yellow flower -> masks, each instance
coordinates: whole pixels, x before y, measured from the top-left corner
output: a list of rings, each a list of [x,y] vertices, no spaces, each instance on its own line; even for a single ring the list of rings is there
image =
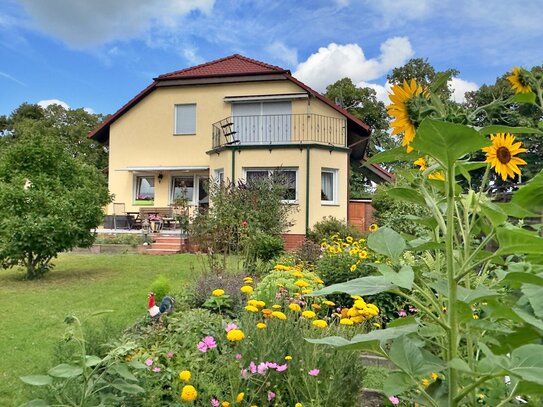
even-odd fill
[[[372,325],[377,328],[381,328],[381,325],[378,323],[373,323]]]
[[[315,310],[320,310],[322,308],[320,304],[314,303],[310,306]]]
[[[364,317],[359,315],[360,316],[354,316],[349,319],[355,324],[359,324],[365,321],[365,319]]]
[[[272,310],[266,308],[262,310],[263,315],[268,318],[270,318],[273,312]]]
[[[378,225],[376,224],[371,224],[369,227],[369,231],[373,233],[374,232],[378,230]]]
[[[343,325],[354,325],[354,322],[351,320],[347,318],[344,318],[340,319],[340,324]]]
[[[430,382],[428,379],[424,378],[423,380],[422,378],[421,384],[425,387],[429,386]]]
[[[302,312],[302,316],[305,318],[310,319],[314,318],[316,316],[315,312],[307,310]]]
[[[478,320],[479,318],[480,317],[476,314],[473,314],[472,316],[474,320]]]
[[[422,157],[414,161],[414,165],[416,165],[420,167],[419,169],[421,172],[425,171],[427,167],[427,163],[425,159],[425,158]]]
[[[409,102],[415,98],[421,96],[427,97],[427,94],[423,90],[422,86],[418,84],[413,78],[409,83],[404,80],[403,85],[395,85],[391,88],[392,92],[389,96],[390,99],[393,103],[387,107],[388,113],[396,119],[390,124],[393,129],[392,134],[393,135],[404,133],[402,145],[407,147],[408,152],[413,151],[409,145],[415,137],[416,132],[414,123],[409,114]]]
[[[195,400],[198,394],[194,386],[190,385],[185,385],[182,389],[181,396],[180,396],[183,401],[186,401],[191,402]]]
[[[226,401],[223,401],[221,404],[222,407],[230,407],[230,402]]]
[[[324,320],[314,320],[311,324],[319,328],[326,328],[328,325],[326,321]]]
[[[505,78],[511,83],[512,87],[516,94],[521,93],[528,93],[532,91],[532,89],[525,79],[523,71],[518,67],[514,67],[511,74]]]
[[[219,297],[225,294],[225,291],[221,289],[217,289],[212,291],[212,295],[216,297]]]
[[[227,339],[232,342],[239,341],[243,340],[245,338],[245,334],[241,330],[237,329],[234,329],[227,332]]]
[[[259,309],[257,307],[249,305],[247,305],[246,307],[245,305],[245,310],[246,310],[250,312],[258,313],[259,311]]]
[[[324,284],[324,281],[323,280],[319,278],[315,278],[313,281],[314,283],[319,284]]]
[[[251,286],[245,285],[240,288],[240,291],[244,293],[249,294],[253,292],[253,288]]]
[[[351,264],[350,271],[353,272],[357,269],[357,265],[356,264],[353,264],[352,266]]]
[[[289,361],[293,359],[292,356],[288,355],[283,358],[287,361]]]
[[[432,180],[445,181],[445,176],[443,171],[434,171],[428,175],[428,179]]]
[[[302,403],[299,403],[299,402],[295,404],[295,407],[303,407]]]
[[[308,294],[314,291],[310,289],[304,289],[300,292],[303,294]]]
[[[236,402],[238,402],[238,403],[242,401],[243,401],[245,394],[244,392],[240,392],[237,396],[236,398]]]
[[[436,372],[432,372],[431,375],[432,380],[435,381],[436,381],[439,376],[438,375]]]
[[[331,301],[327,300],[323,301],[323,304],[330,306],[335,306],[335,303]]]
[[[276,318],[281,320],[285,320],[287,319],[286,315],[282,312],[278,311],[273,311],[271,315]]]
[[[301,288],[304,288],[309,286],[309,283],[304,280],[298,280],[293,284]]]
[[[293,276],[297,278],[301,278],[305,275],[303,273],[299,271],[296,271],[292,273]]]
[[[268,326],[264,323],[257,323],[256,326],[259,329],[264,329]]]
[[[183,381],[187,382],[191,379],[191,375],[190,371],[184,370],[179,373],[179,379]]]
[[[289,304],[288,308],[292,311],[296,312],[300,312],[301,310],[301,309],[300,305],[296,303],[291,303],[293,304]]]
[[[274,309],[281,309],[281,305],[277,304],[275,304],[271,307]]]
[[[486,153],[486,162],[490,164],[501,177],[504,182],[508,178],[506,177],[514,178],[516,173],[520,176],[521,172],[518,166],[527,164],[524,160],[514,156],[517,154],[522,153],[527,151],[527,149],[521,148],[522,142],[514,143],[515,137],[514,135],[507,133],[498,133],[494,135],[491,135],[492,145],[488,147],[485,147],[481,150]]]
[[[352,236],[347,236],[346,239],[347,243],[352,243],[353,241],[353,240]]]
[[[244,283],[248,284],[253,283],[253,278],[251,277],[246,277],[243,279]]]
[[[360,296],[354,295],[350,297],[354,300],[362,300],[362,297]]]
[[[362,259],[366,259],[368,255],[368,252],[365,250],[361,250],[358,254],[359,258]]]

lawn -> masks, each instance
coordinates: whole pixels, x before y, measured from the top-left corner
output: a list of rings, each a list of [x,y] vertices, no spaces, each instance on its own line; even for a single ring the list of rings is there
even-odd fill
[[[2,354],[0,361],[0,406],[17,406],[27,400],[25,393],[27,387],[18,378],[23,375],[44,373],[51,365],[52,352],[65,330],[64,318],[67,314],[74,313],[84,320],[92,320],[94,324],[100,324],[100,318],[108,318],[108,323],[118,331],[127,326],[146,313],[148,290],[153,280],[159,275],[165,275],[171,282],[173,291],[180,291],[186,283],[191,281],[200,269],[196,255],[154,256],[129,254],[107,255],[92,255],[64,254],[54,261],[56,267],[40,281],[23,281],[24,270],[1,271],[0,276],[0,308],[4,310],[1,319],[0,347]],[[114,311],[98,317],[88,317],[94,311],[107,309]]]

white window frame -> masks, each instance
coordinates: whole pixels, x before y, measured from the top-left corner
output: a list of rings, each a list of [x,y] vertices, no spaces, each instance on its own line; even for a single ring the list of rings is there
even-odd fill
[[[224,168],[222,168],[214,170],[214,181],[219,185],[225,184],[224,183]]]
[[[321,205],[337,205],[338,201],[338,169],[328,168],[321,168],[321,192],[322,194],[322,177],[324,173],[332,174],[332,189],[333,199],[331,200],[323,200],[321,195]]]
[[[173,134],[176,135],[196,135],[197,119],[197,104],[195,103],[180,103],[174,105],[174,123]],[[180,107],[181,106],[190,106],[194,108],[194,128],[189,130],[193,130],[191,133],[190,131],[184,132],[179,132],[177,131],[178,127],[178,107]]]
[[[133,203],[136,205],[145,205],[143,204],[136,204],[136,201],[138,201],[138,184],[139,178],[153,178],[153,199],[148,201],[152,201],[153,202],[148,205],[153,205],[156,199],[156,177],[153,175],[139,174],[135,174],[133,178]]]
[[[188,205],[195,206],[199,206],[200,196],[199,188],[201,180],[208,180],[209,176],[201,174],[172,174],[170,178],[169,187],[169,199],[170,205],[174,205],[174,178],[193,178],[193,190],[192,199],[188,201]]]
[[[289,200],[282,200],[281,203],[292,204],[297,204],[299,197],[299,180],[298,167],[281,167],[277,168],[263,167],[243,167],[243,177],[246,182],[247,180],[247,173],[253,171],[268,171],[268,176],[272,176],[274,172],[294,171],[295,175],[295,199]]]

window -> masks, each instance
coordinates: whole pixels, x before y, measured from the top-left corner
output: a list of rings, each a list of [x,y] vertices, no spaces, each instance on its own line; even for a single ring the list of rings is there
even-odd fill
[[[154,188],[154,176],[137,176],[136,179],[135,198],[134,203],[137,205],[154,205],[154,197],[155,193]]]
[[[188,202],[188,204],[192,204],[194,199],[194,176],[173,176],[172,179],[171,197],[170,200],[173,203],[176,199],[181,198],[185,198]]]
[[[335,204],[337,199],[337,170],[333,169],[322,169],[321,174],[321,203],[331,204]]]
[[[279,168],[281,169],[256,168],[254,169],[245,169],[245,175],[246,181],[249,183],[253,182],[263,177],[272,177],[285,185],[286,189],[283,198],[287,202],[295,202],[297,199],[297,169],[287,169]]]
[[[292,109],[290,100],[280,102],[265,102],[243,103],[234,103],[232,106],[232,113],[234,125],[235,137],[244,144],[249,144],[290,142],[291,138],[291,129]]]
[[[218,169],[213,173],[215,174],[214,177],[215,182],[220,185],[224,184],[224,169]]]
[[[196,104],[179,104],[175,106],[175,121],[174,128],[175,134],[182,135],[192,134],[196,134]]]

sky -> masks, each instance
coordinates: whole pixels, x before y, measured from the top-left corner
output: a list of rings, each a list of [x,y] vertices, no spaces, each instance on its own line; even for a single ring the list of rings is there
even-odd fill
[[[456,68],[461,73],[452,83],[455,100],[462,101],[464,92],[489,84],[515,66],[530,67],[543,64],[543,0],[538,0],[249,0],[0,0],[0,115],[8,115],[23,102],[41,104],[59,103],[67,108],[84,108],[93,113],[112,114],[150,83],[156,76],[237,53],[291,70],[294,76],[320,92],[324,92],[327,85],[348,76],[356,85],[374,87],[380,100],[386,101],[389,87],[385,79],[394,67],[402,66],[411,58],[426,58],[438,70]]]

